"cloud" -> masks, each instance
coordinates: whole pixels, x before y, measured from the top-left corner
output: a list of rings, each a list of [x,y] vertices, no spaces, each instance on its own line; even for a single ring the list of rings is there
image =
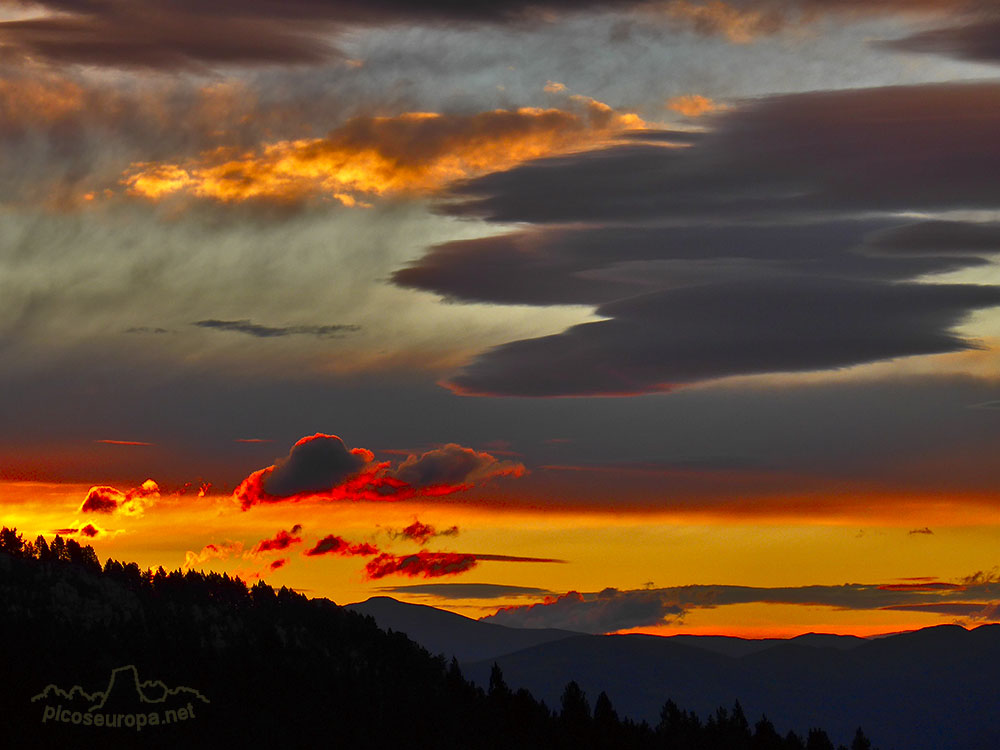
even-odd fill
[[[317,542],[314,546],[302,553],[307,556],[318,556],[328,554],[333,554],[343,556],[371,556],[379,553],[378,548],[368,543],[362,543],[352,544],[338,536],[328,535]]]
[[[89,512],[110,513],[118,509],[119,503],[125,502],[126,494],[112,487],[104,486],[96,486],[90,488],[80,508],[80,512]]]
[[[866,239],[865,251],[890,255],[941,255],[957,254],[970,256],[978,254],[990,256],[1000,253],[1000,224],[993,222],[967,222],[932,220],[896,226],[873,234]]]
[[[149,334],[160,335],[170,333],[168,329],[157,327],[135,326],[124,329],[124,333],[135,334]]]
[[[433,495],[436,488],[443,494],[469,488],[478,483],[500,476],[521,477],[526,472],[525,467],[519,462],[499,460],[487,452],[480,452],[450,442],[441,448],[428,451],[420,455],[411,455],[391,473],[394,477],[412,487],[421,488]]]
[[[971,16],[964,23],[920,32],[895,40],[877,42],[876,46],[884,49],[940,55],[962,60],[990,63],[1000,63],[1000,16],[995,13],[987,15]]]
[[[898,357],[968,350],[976,347],[951,331],[971,310],[1000,304],[1000,288],[966,285],[897,284],[891,283],[794,278],[723,283],[653,293],[598,306],[597,314],[611,319],[574,326],[564,333],[502,345],[481,355],[447,383],[451,389],[462,394],[537,396],[627,395],[670,390],[689,383],[732,375],[825,370]]]
[[[830,16],[839,16],[844,19],[885,16],[897,14],[905,17],[919,14],[935,16],[950,14],[962,16],[964,12],[977,10],[981,5],[977,0],[882,0],[876,3],[858,0],[669,0],[653,7],[688,29],[702,35],[723,36],[733,43],[747,44],[763,36],[775,34],[790,28],[798,28]]]
[[[252,554],[260,554],[275,551],[283,551],[295,544],[301,543],[302,539],[300,535],[303,528],[299,523],[292,527],[290,531],[283,530],[279,530],[273,538],[261,540],[252,550]]]
[[[476,566],[476,559],[475,555],[443,552],[430,552],[422,550],[414,554],[398,556],[384,552],[369,562],[365,568],[366,577],[370,580],[376,580],[392,575],[429,578],[456,575],[466,572]]]
[[[991,604],[956,602],[943,603],[898,605],[883,608],[887,610],[910,612],[924,612],[955,617],[962,617],[974,620],[1000,620],[1000,604]]]
[[[967,18],[960,11],[976,7],[975,0],[885,0],[876,4],[851,0],[833,3],[823,0],[543,0],[461,3],[440,1],[415,3],[398,0],[364,3],[348,0],[274,2],[270,0],[162,3],[155,0],[42,0],[33,6],[36,13],[0,23],[0,38],[10,57],[51,63],[162,70],[203,70],[214,67],[280,65],[315,65],[334,58],[346,58],[335,45],[338,35],[359,27],[401,24],[458,25],[468,30],[484,24],[540,25],[580,12],[625,12],[640,8],[695,33],[720,36],[742,45],[790,27],[799,27],[831,14],[843,17],[922,13],[952,14],[959,19]],[[905,48],[948,53],[979,59],[990,54],[989,33],[962,26],[906,41]]]
[[[696,135],[690,148],[668,148],[650,143],[605,148],[530,164],[463,183],[455,189],[455,196],[466,200],[448,208],[459,215],[476,215],[498,221],[595,223],[641,219],[664,223],[671,219],[775,219],[792,224],[796,215],[810,219],[850,212],[962,209],[995,205],[1000,198],[1000,187],[989,180],[1000,160],[1000,147],[991,137],[1000,121],[1000,84],[971,83],[889,87],[781,95],[744,102],[713,118],[713,130]],[[572,192],[552,188],[568,184],[577,186]],[[871,171],[871,158],[877,158],[878,171]]]
[[[282,567],[289,562],[289,558],[283,558],[272,561],[269,565],[270,570],[276,570]]]
[[[724,108],[718,104],[707,97],[701,95],[692,94],[674,97],[666,102],[666,107],[686,117],[696,118]]]
[[[80,529],[80,533],[85,536],[90,537],[95,537],[101,533],[98,528],[91,524],[88,524]]]
[[[590,633],[602,633],[647,625],[669,622],[683,614],[683,609],[678,605],[669,603],[655,591],[641,591],[621,592],[611,587],[589,597],[585,597],[578,592],[572,591],[558,597],[547,597],[543,603],[502,608],[495,614],[483,619],[498,624],[518,624],[514,627],[539,628],[557,628]],[[506,616],[506,612],[517,612],[516,616]]]
[[[232,556],[242,555],[244,551],[244,543],[237,541],[228,541],[217,544],[213,543],[207,544],[200,552],[186,551],[185,560],[182,566],[183,571],[192,570],[213,559],[225,560]]]
[[[518,556],[503,555],[497,554],[479,554],[477,553],[472,555],[479,561],[521,562],[534,563],[565,563],[565,560],[550,558],[545,558]]]
[[[234,494],[244,511],[256,504],[305,499],[391,501],[411,498],[440,496],[470,489],[475,485],[503,476],[519,477],[526,473],[523,464],[499,460],[489,454],[452,444],[417,455],[412,454],[395,469],[390,468],[390,462],[376,462],[372,452],[363,448],[348,449],[340,437],[320,433],[298,440],[285,459],[274,465],[254,472],[240,483]]]
[[[435,527],[430,525],[421,523],[416,517],[412,524],[398,531],[388,530],[390,537],[394,539],[407,539],[415,541],[422,545],[426,544],[430,539],[439,536],[453,536],[459,534],[459,530],[456,525],[438,532]]]
[[[323,338],[335,337],[360,330],[360,326],[345,324],[321,325],[301,325],[277,327],[255,324],[248,320],[240,320],[230,321],[209,319],[196,322],[192,324],[199,327],[242,333],[260,338],[280,337],[294,335],[308,335]]]
[[[540,228],[491,237],[449,242],[432,247],[424,256],[392,274],[397,285],[438,293],[450,300],[539,305],[598,304],[657,290],[719,282],[794,275],[897,281],[985,264],[979,256],[987,253],[970,245],[984,245],[989,239],[963,223],[926,222],[899,226],[898,221],[841,219],[827,222],[780,223],[757,225],[717,224],[686,226],[587,226],[583,228]],[[924,224],[946,225],[924,231]]]
[[[1000,208],[1000,190],[992,176],[1000,169],[1000,85],[988,83],[883,88],[777,96],[746,103],[713,117],[713,129],[693,138],[688,148],[667,148],[652,142],[603,148],[528,164],[460,184],[442,211],[500,222],[531,222],[537,227],[504,236],[442,244],[393,276],[397,284],[438,292],[450,299],[552,305],[589,302],[602,320],[575,326],[560,334],[506,343],[482,354],[446,383],[455,392],[473,395],[567,396],[647,393],[730,375],[827,370],[900,357],[961,351],[978,346],[953,331],[974,311],[1000,304],[997,286],[917,283],[919,276],[983,264],[995,252],[997,233],[994,224],[952,221],[898,223],[898,213]]]
[[[612,589],[591,593],[570,592],[558,597],[549,597],[541,603],[504,607],[482,620],[512,627],[556,627],[598,633],[677,622],[688,610],[751,603],[785,604],[859,611],[921,607],[944,614],[967,614],[960,608],[951,608],[946,605],[980,600],[979,610],[994,606],[1000,598],[1000,586],[994,581],[956,582],[926,581],[909,584],[845,584],[840,586],[758,587],[723,585],[697,585],[619,591]]]
[[[120,512],[129,515],[138,516],[143,514],[145,510],[160,498],[160,491],[156,482],[151,479],[147,479],[138,487],[125,492],[106,486],[99,486],[91,487],[80,507],[80,512],[88,513],[107,513]]]
[[[531,587],[496,584],[478,583],[438,583],[434,584],[418,584],[382,587],[378,591],[389,593],[426,595],[447,599],[497,599],[513,597],[544,596],[551,596],[553,592],[546,589]]]
[[[388,117],[354,117],[324,137],[271,142],[251,151],[216,148],[184,163],[144,162],[133,164],[121,180],[131,194],[154,201],[177,195],[226,203],[261,200],[290,205],[316,199],[335,199],[348,206],[360,205],[377,196],[433,194],[455,181],[515,166],[527,160],[605,142],[617,134],[646,125],[638,116],[613,110],[610,106],[584,96],[569,96],[566,109],[525,108],[462,114],[414,112]]]
[[[338,436],[319,433],[301,439],[294,444],[286,458],[274,465],[253,473],[238,486],[234,493],[244,510],[260,502],[274,502],[293,498],[323,495],[329,497],[349,497],[353,494],[364,494],[375,480],[376,473],[383,465],[375,464],[373,452],[361,448],[349,449]]]
[[[93,441],[100,444],[123,446],[132,446],[141,447],[152,446],[156,444],[146,442],[138,441],[116,440],[105,439]]]
[[[925,526],[926,527],[911,530],[907,533],[910,535],[932,535],[934,532],[930,528]]]

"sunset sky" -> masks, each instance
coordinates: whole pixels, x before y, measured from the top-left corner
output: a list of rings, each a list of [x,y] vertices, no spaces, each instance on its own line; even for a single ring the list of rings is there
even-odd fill
[[[946,623],[1000,622],[1000,14],[979,0],[553,0],[494,2],[374,0],[5,0],[0,18],[0,521],[27,536],[65,534],[109,557],[155,566],[223,571],[347,603],[382,594],[515,626],[582,630],[782,636],[818,631],[871,635]]]

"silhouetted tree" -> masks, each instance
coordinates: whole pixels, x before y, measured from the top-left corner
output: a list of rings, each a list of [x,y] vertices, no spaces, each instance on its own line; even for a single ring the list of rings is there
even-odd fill
[[[488,693],[491,698],[500,699],[506,699],[511,695],[511,691],[503,677],[502,671],[495,661],[491,669],[488,687]]]
[[[835,750],[834,746],[827,734],[823,729],[813,728],[809,730],[806,743],[806,750]]]
[[[858,727],[852,742],[850,750],[872,750],[872,745],[860,727]]]
[[[37,559],[44,562],[51,561],[49,547],[44,537],[39,533],[34,543]]]
[[[766,716],[763,716],[755,725],[750,744],[751,750],[781,750],[785,747],[785,743],[776,730],[773,724],[768,720]]]
[[[0,532],[0,550],[16,558],[21,558],[23,555],[24,542],[20,534],[17,533],[16,529],[9,529],[4,526]]]

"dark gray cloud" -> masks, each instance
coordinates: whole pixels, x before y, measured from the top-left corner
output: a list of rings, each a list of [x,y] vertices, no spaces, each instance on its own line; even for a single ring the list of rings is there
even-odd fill
[[[501,395],[540,396],[632,394],[664,390],[696,381],[741,374],[821,370],[904,356],[959,351],[974,346],[950,331],[973,309],[1000,304],[1000,288],[965,285],[896,284],[847,280],[791,277],[697,286],[656,292],[599,306],[597,313],[612,319],[578,325],[559,334],[502,345],[486,352],[451,379],[450,386],[461,393]]]
[[[392,472],[393,476],[412,487],[423,488],[442,486],[465,486],[497,476],[521,476],[525,471],[523,463],[499,460],[489,453],[476,451],[451,442],[441,448],[425,452],[419,456],[411,455]]]
[[[866,239],[866,247],[868,251],[896,255],[920,255],[945,256],[952,254],[972,256],[978,254],[992,255],[1000,252],[1000,224],[933,220],[896,226],[875,233]]]
[[[497,624],[528,628],[557,628],[589,633],[603,633],[646,625],[664,623],[681,616],[685,610],[677,604],[670,602],[656,590],[623,592],[610,588],[588,596],[576,592],[571,592],[541,604],[519,606],[503,608],[493,615],[480,619]]]
[[[432,596],[447,599],[495,599],[512,597],[531,596],[542,597],[554,593],[546,589],[531,587],[482,583],[442,583],[440,584],[423,584],[405,585],[379,588],[379,592],[403,594],[415,594]]]
[[[886,41],[877,43],[877,47],[901,51],[934,54],[964,60],[991,63],[1000,63],[1000,18],[995,11],[991,14],[983,16],[971,16],[966,22],[941,28],[924,31],[896,40]]]
[[[714,117],[713,128],[685,149],[637,143],[539,161],[461,184],[441,211],[499,221],[530,222],[540,226],[505,236],[444,244],[394,275],[395,282],[461,300],[540,304],[591,303],[606,320],[579,325],[557,335],[508,343],[483,353],[449,381],[452,388],[466,394],[543,396],[636,394],[731,375],[831,369],[898,357],[958,351],[977,346],[952,332],[972,311],[1000,304],[996,287],[904,283],[926,274],[977,266],[997,250],[996,224],[950,221],[898,222],[897,212],[990,209],[1000,205],[1000,188],[993,176],[1000,171],[1000,84],[962,84],[822,92],[764,98]]]
[[[327,491],[362,471],[371,462],[371,454],[360,449],[350,450],[338,436],[318,434],[300,440],[293,446],[286,458],[276,464],[273,469],[264,475],[261,482],[263,490],[271,496],[287,497],[305,493]]]
[[[509,0],[505,2],[454,2],[447,0],[432,2],[325,0],[224,0],[217,2],[142,0],[42,0],[38,4],[51,13],[0,23],[0,40],[28,56],[54,61],[106,66],[167,69],[239,64],[292,64],[317,63],[338,53],[330,37],[346,26],[401,23],[511,23],[553,12],[562,14],[595,8],[626,8],[642,4],[647,0]]]
[[[360,330],[360,326],[340,324],[326,325],[301,325],[276,327],[257,324],[248,319],[238,320],[225,320],[205,319],[192,324],[199,327],[242,333],[260,338],[280,337],[294,335],[308,335],[324,338],[335,337]]]
[[[901,225],[883,220],[844,220],[831,222],[800,224],[681,226],[658,227],[634,226],[535,229],[498,236],[449,242],[432,248],[421,258],[392,274],[395,284],[438,293],[451,300],[539,305],[598,304],[656,289],[787,273],[887,280],[897,280],[985,264],[977,255],[1000,250],[1000,230],[994,225],[972,225],[960,222],[926,222]]]
[[[780,220],[854,212],[991,208],[1000,203],[1000,185],[992,178],[1000,166],[1000,145],[994,135],[1000,125],[1000,84],[976,83],[829,91],[771,97],[750,102],[714,118],[715,129],[690,148],[635,144],[540,161],[464,183],[455,189],[456,201],[442,209],[458,215],[474,215],[497,221],[525,221],[537,223],[693,220],[749,218]]]
[[[845,610],[901,609],[927,605],[928,610],[945,614],[970,614],[964,608],[950,613],[946,605],[979,601],[976,611],[991,610],[994,618],[1000,587],[996,582],[953,583],[931,581],[918,583],[863,584],[851,583],[838,586],[752,587],[725,585],[695,585],[669,588],[630,590],[607,589],[594,593],[571,592],[541,603],[505,607],[481,620],[514,627],[564,628],[593,633],[601,633],[643,626],[657,625],[679,619],[689,610],[752,603],[784,604],[828,607]]]
[[[310,64],[338,54],[331,37],[348,27],[398,24],[451,25],[540,24],[575,13],[619,11],[650,7],[657,17],[677,27],[705,35],[721,35],[740,42],[805,24],[832,13],[869,16],[911,12],[956,13],[954,19],[968,18],[961,11],[975,6],[976,0],[886,0],[876,3],[847,0],[584,0],[478,0],[474,2],[383,0],[361,2],[354,0],[221,0],[209,3],[186,0],[40,0],[33,4],[49,12],[0,24],[0,38],[15,52],[37,59],[108,66],[165,69],[234,64]],[[947,47],[976,48],[974,42],[945,42]],[[936,41],[913,44],[936,47]]]

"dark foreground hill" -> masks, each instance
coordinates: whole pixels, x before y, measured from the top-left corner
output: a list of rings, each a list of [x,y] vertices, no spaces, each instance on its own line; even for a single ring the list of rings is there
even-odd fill
[[[258,583],[249,589],[242,581],[214,573],[147,571],[111,560],[101,566],[91,548],[59,539],[26,543],[14,531],[2,529],[0,541],[0,747],[131,748],[325,747],[518,750],[834,750],[823,730],[813,730],[805,737],[779,735],[768,720],[751,725],[740,707],[718,709],[704,720],[667,702],[653,725],[620,718],[606,695],[587,696],[574,681],[566,684],[549,709],[525,691],[509,689],[499,669],[491,670],[486,691],[465,681],[456,663],[432,656],[401,633],[382,632],[372,619],[317,599]],[[851,750],[870,747],[862,734],[857,734]]]

